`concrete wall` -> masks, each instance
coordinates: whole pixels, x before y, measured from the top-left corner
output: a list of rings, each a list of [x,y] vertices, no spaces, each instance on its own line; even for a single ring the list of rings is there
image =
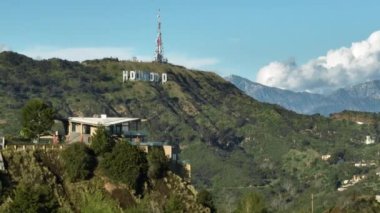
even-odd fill
[[[172,150],[172,146],[168,145],[164,145],[163,147],[165,155],[167,158],[172,159],[172,153],[173,155]]]

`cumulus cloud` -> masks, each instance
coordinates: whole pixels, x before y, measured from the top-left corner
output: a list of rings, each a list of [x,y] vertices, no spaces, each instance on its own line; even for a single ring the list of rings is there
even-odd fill
[[[297,65],[295,61],[281,62],[275,61],[260,69],[257,75],[256,81],[262,84],[275,87],[297,91],[307,91],[319,93],[326,93],[336,89],[363,82],[370,80],[380,79],[380,31],[376,31],[369,36],[369,38],[363,41],[352,43],[351,47],[343,47],[339,49],[328,51],[326,55],[311,60],[305,64],[301,65]]]

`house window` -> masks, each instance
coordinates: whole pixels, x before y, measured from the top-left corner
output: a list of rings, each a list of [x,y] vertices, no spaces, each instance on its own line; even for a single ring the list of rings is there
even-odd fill
[[[88,125],[84,125],[84,134],[90,134],[91,132],[91,127]]]
[[[119,123],[119,125],[116,125],[116,134],[120,135],[121,133],[122,127]]]
[[[76,132],[76,123],[72,123],[71,126],[72,124],[72,129],[71,130],[72,132]]]

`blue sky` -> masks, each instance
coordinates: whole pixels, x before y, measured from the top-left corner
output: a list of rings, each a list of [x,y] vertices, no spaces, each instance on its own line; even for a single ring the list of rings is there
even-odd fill
[[[81,60],[85,56],[91,57],[112,56],[124,59],[136,56],[144,60],[153,59],[156,33],[156,23],[157,9],[161,8],[164,48],[169,61],[189,67],[214,71],[222,75],[237,74],[256,81],[258,70],[274,61],[282,62],[295,60],[298,64],[303,64],[317,57],[326,55],[327,51],[345,46],[350,47],[352,42],[363,41],[380,28],[380,1],[370,0],[363,1],[351,0],[289,0],[285,1],[273,0],[262,1],[248,0],[244,1],[202,0],[181,1],[175,0],[125,0],[121,1],[73,0],[58,1],[38,0],[29,1],[13,0],[0,0],[0,44],[14,51],[24,53],[36,58],[38,56],[43,58],[55,56]]]

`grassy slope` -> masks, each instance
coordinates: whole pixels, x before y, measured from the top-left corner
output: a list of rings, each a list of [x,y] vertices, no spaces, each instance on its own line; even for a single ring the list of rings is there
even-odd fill
[[[366,159],[372,160],[377,146],[366,147],[360,143],[367,134],[377,136],[377,130],[371,125],[357,125],[352,122],[331,120],[320,116],[303,116],[285,110],[277,106],[259,103],[244,94],[231,84],[213,73],[188,70],[182,67],[165,64],[123,62],[115,60],[102,60],[88,61],[81,64],[54,59],[46,61],[35,61],[13,53],[1,53],[0,58],[0,73],[3,77],[0,81],[0,119],[4,133],[14,133],[18,128],[18,111],[29,98],[38,97],[48,100],[57,108],[62,116],[75,115],[91,116],[95,114],[106,113],[110,115],[130,116],[149,118],[146,127],[151,134],[150,139],[162,140],[180,144],[183,148],[182,158],[189,159],[193,167],[193,179],[198,186],[211,189],[216,196],[219,207],[223,210],[228,210],[228,204],[232,205],[239,195],[254,187],[259,190],[267,197],[268,205],[277,210],[304,209],[309,207],[308,194],[317,193],[322,197],[329,195],[337,198],[334,186],[337,179],[342,180],[355,173],[351,161]],[[163,85],[144,82],[130,82],[122,84],[122,70],[144,70],[169,73],[169,82]],[[320,154],[333,153],[340,150],[345,151],[345,162],[338,165],[329,165],[319,160]],[[327,199],[316,208],[324,209],[335,204],[336,199]]]

